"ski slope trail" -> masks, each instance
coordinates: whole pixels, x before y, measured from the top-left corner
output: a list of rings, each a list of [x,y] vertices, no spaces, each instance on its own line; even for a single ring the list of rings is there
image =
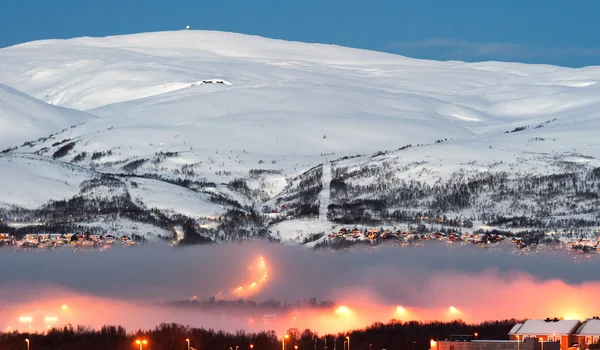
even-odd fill
[[[327,160],[323,165],[322,184],[323,186],[319,198],[320,203],[319,212],[319,218],[323,220],[327,220],[328,207],[330,203],[330,183],[332,179],[331,168],[331,163]]]

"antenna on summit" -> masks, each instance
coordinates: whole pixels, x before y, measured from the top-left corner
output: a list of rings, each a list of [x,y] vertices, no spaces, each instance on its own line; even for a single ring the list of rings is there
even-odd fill
[[[186,27],[186,30],[189,30],[190,28],[190,27],[188,24]]]

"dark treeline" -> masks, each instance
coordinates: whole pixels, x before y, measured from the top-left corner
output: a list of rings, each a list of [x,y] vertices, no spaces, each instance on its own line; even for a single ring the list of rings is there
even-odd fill
[[[414,179],[398,179],[397,175],[426,163],[416,162],[399,167],[392,161],[387,163],[364,164],[356,167],[334,166],[332,170],[330,216],[336,221],[351,223],[366,223],[392,221],[411,223],[415,211],[426,212],[433,216],[441,216],[450,212],[457,214],[466,213],[465,221],[504,222],[512,227],[525,227],[543,229],[559,229],[567,227],[594,227],[600,223],[595,214],[600,210],[600,168],[591,169],[572,164],[563,164],[563,173],[546,175],[532,175],[523,173],[491,172],[475,174],[460,170],[445,179],[439,179],[431,183]],[[572,218],[574,214],[589,215],[591,219]],[[517,214],[519,219],[507,218]],[[565,219],[552,219],[561,216]]]
[[[276,208],[264,207],[262,212],[267,213],[274,211],[280,215],[277,219],[271,220],[271,224],[284,220],[289,219],[305,217],[311,217],[316,218],[319,214],[319,195],[323,187],[322,181],[323,171],[323,165],[322,164],[308,170],[305,172],[293,178],[288,178],[286,186],[282,192],[275,200]]]
[[[186,339],[190,339],[191,347],[201,350],[226,350],[231,349],[248,350],[252,347],[257,350],[278,350],[282,347],[281,334],[277,335],[274,331],[265,331],[257,333],[247,333],[241,330],[234,333],[196,328],[174,324],[162,324],[153,330],[128,333],[123,327],[105,326],[97,330],[80,326],[75,328],[68,326],[61,329],[53,329],[44,334],[32,334],[15,332],[0,334],[0,350],[16,350],[25,349],[25,339],[29,339],[31,349],[58,350],[84,349],[89,350],[109,349],[114,350],[137,349],[135,340],[147,340],[143,349],[162,350],[182,350],[187,349]],[[393,350],[409,349],[422,350],[429,348],[430,340],[443,340],[454,334],[473,334],[477,331],[479,339],[507,339],[507,333],[519,321],[511,320],[493,321],[470,325],[461,321],[424,323],[415,321],[403,322],[393,320],[386,324],[376,323],[364,329],[351,331],[346,333],[320,335],[310,330],[301,331],[293,328],[287,331],[289,337],[286,341],[286,348],[293,349],[298,345],[298,350],[309,350],[342,349],[347,336],[351,338],[351,350],[368,350],[370,345],[372,350],[388,349]]]

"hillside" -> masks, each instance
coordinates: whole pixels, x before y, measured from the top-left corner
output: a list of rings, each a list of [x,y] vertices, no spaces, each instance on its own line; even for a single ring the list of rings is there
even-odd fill
[[[39,138],[85,122],[93,118],[90,114],[72,109],[54,106],[47,104],[4,84],[0,84],[0,149],[17,146],[23,142]]]
[[[30,95],[4,111],[34,104],[55,110],[59,106],[81,110],[83,116],[94,115],[71,128],[52,127],[43,135],[9,133],[13,139],[8,146],[24,145],[6,152],[12,159],[39,159],[41,173],[51,159],[68,176],[74,166],[101,178],[111,177],[111,189],[96,190],[132,204],[137,210],[169,218],[161,224],[167,231],[191,218],[199,235],[218,240],[267,235],[284,240],[301,241],[312,233],[327,232],[342,225],[406,225],[406,217],[424,213],[491,223],[502,217],[525,216],[559,228],[570,227],[572,223],[560,219],[584,218],[583,226],[594,230],[598,205],[597,174],[599,151],[597,139],[600,67],[574,68],[494,62],[472,63],[417,60],[395,55],[327,45],[289,42],[231,33],[203,31],[178,31],[95,38],[38,41],[0,49],[0,80]],[[7,218],[15,206],[29,208],[80,193],[80,189],[50,192],[38,189],[39,199],[12,195],[2,200]],[[10,170],[13,180],[1,186],[20,186],[19,170]],[[82,213],[78,220],[91,221],[90,213]],[[242,227],[245,233],[231,231],[233,226]],[[81,187],[81,182],[63,185]],[[40,180],[38,186],[52,186]]]

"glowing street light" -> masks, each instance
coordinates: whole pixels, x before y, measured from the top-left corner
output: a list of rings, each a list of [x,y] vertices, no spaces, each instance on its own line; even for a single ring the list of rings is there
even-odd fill
[[[289,336],[290,335],[286,334],[282,337],[282,350],[285,350],[285,340],[289,338]]]
[[[298,350],[298,345],[295,345],[294,348],[296,350]]]
[[[348,350],[350,350],[350,337],[348,336],[346,336],[347,341],[348,345]]]
[[[190,339],[188,338],[186,338],[187,345],[187,349],[190,350]]]
[[[336,314],[341,315],[349,315],[351,313],[350,309],[346,306],[339,306],[335,311]]]
[[[143,349],[143,345],[146,345],[148,343],[147,340],[136,340],[136,345],[137,343],[139,345],[139,349],[141,350]]]
[[[54,323],[58,321],[58,318],[56,317],[45,317],[45,322],[48,323]]]
[[[29,339],[25,339],[25,341],[27,345],[27,350],[31,349],[30,348],[30,340]]]
[[[476,331],[475,334],[474,332],[475,339],[476,341],[478,337],[478,333]]]
[[[249,348],[250,346],[250,349],[252,349],[254,348],[254,344],[250,344]]]

